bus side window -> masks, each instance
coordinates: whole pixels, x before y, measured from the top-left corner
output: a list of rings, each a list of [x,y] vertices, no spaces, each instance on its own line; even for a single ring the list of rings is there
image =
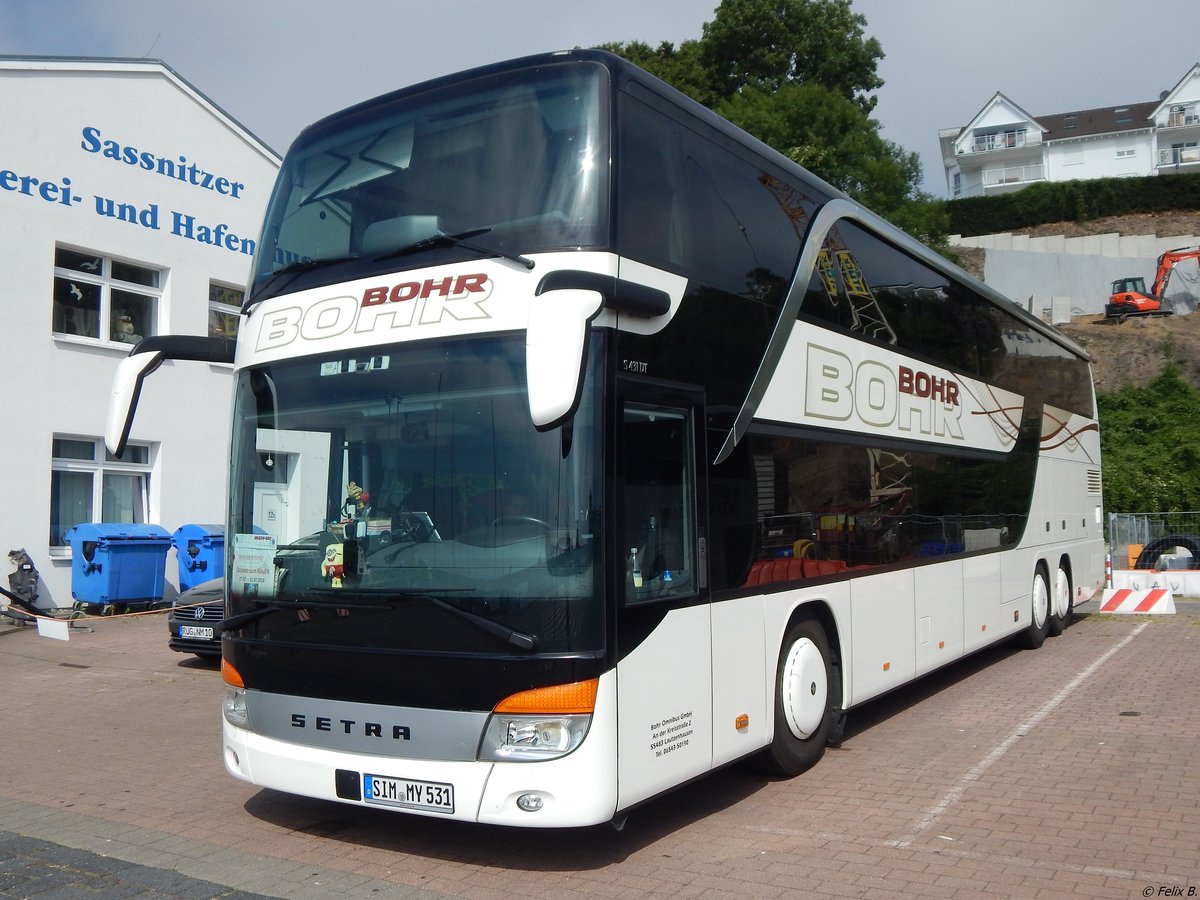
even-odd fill
[[[622,551],[625,557],[625,597],[627,603],[642,603],[696,592],[695,540],[696,536],[691,412],[685,409],[626,403],[624,411],[624,506]]]

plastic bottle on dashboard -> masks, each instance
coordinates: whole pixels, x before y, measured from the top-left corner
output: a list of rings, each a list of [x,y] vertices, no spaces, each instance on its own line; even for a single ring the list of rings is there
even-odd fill
[[[636,589],[642,587],[642,575],[641,562],[638,550],[635,546],[634,548],[630,548],[630,567],[633,585]]]

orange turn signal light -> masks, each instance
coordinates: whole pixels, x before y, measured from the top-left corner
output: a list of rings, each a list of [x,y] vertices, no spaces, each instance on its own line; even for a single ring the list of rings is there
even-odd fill
[[[589,714],[593,712],[598,688],[598,678],[573,683],[543,687],[519,692],[508,696],[495,706],[494,712],[514,714]]]
[[[245,685],[241,675],[231,663],[223,657],[221,664],[221,675],[224,682],[232,686],[245,689]]]

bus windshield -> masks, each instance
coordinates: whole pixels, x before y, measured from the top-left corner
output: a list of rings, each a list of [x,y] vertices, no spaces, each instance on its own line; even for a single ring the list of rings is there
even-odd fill
[[[570,424],[542,433],[529,424],[522,336],[495,336],[394,347],[284,361],[242,371],[237,383],[232,458],[229,569],[230,623],[244,623],[244,637],[384,650],[479,653],[596,651],[602,646],[601,581],[599,575],[600,442],[594,368],[603,355],[594,338],[581,403]]]
[[[415,266],[466,255],[516,256],[530,251],[600,247],[606,238],[608,148],[604,123],[605,70],[596,64],[541,66],[408,94],[330,119],[305,132],[287,154],[267,213],[252,292],[252,299],[398,268],[411,257]]]

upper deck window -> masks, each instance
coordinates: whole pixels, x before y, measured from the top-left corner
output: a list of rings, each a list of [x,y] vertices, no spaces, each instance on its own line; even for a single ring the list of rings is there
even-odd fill
[[[712,131],[678,111],[671,113],[651,107],[632,94],[622,97],[620,111],[619,201],[616,216],[618,250],[625,256],[679,271],[708,286],[773,305],[780,304],[792,275],[808,221],[820,198],[811,196],[808,186],[782,178],[764,169],[759,159],[749,151],[738,152],[718,142]]]
[[[606,236],[608,151],[605,106],[605,71],[601,66],[575,64],[525,69],[382,100],[320,124],[301,136],[286,157],[267,215],[263,244],[257,257],[255,292],[258,296],[405,267],[410,255],[414,265],[428,264],[432,252],[440,260],[494,250],[502,254],[601,246]],[[273,278],[290,265],[300,273],[294,278]],[[468,236],[473,249],[458,245],[451,235]]]

